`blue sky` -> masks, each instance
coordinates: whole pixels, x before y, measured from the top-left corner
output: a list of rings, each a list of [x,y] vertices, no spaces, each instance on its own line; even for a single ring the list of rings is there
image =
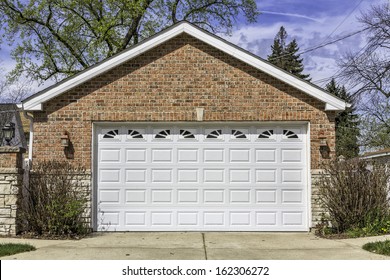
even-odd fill
[[[239,23],[232,36],[225,38],[233,43],[238,45],[243,48],[264,58],[270,53],[272,42],[281,25],[284,25],[289,36],[288,40],[296,39],[301,51],[329,42],[361,29],[362,27],[357,18],[361,13],[368,10],[372,4],[388,3],[390,0],[258,0],[257,3],[261,14],[255,24],[248,24],[243,21]],[[366,43],[364,32],[341,41],[302,55],[304,59],[305,71],[313,77],[311,81],[323,87],[328,81],[323,79],[331,77],[339,70],[337,63],[343,56],[347,52],[358,52]]]
[[[237,22],[231,37],[222,36],[227,40],[265,59],[270,52],[270,47],[277,32],[282,24],[286,29],[290,40],[296,38],[301,51],[305,50],[336,39],[358,30],[362,28],[356,17],[363,11],[367,10],[373,4],[388,3],[390,0],[258,0],[257,3],[261,14],[258,18],[257,23],[248,24],[244,20]],[[324,86],[328,80],[323,81],[338,72],[337,62],[345,53],[359,51],[365,44],[365,34],[361,33],[336,43],[302,55],[304,59],[305,73],[310,74],[314,83]],[[15,63],[9,57],[9,47],[3,44],[0,50],[0,65],[3,69],[11,70]],[[33,88],[38,91],[42,88]]]

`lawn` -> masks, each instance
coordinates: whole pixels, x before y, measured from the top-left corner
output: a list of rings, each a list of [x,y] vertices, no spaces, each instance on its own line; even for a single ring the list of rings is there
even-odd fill
[[[363,246],[363,250],[364,249],[371,252],[379,254],[386,255],[390,256],[390,240],[385,240],[387,241],[381,241],[368,243]]]
[[[2,243],[1,245],[0,243],[0,257],[5,256],[13,255],[19,253],[31,251],[33,251],[37,249],[33,246],[28,244],[6,243]]]

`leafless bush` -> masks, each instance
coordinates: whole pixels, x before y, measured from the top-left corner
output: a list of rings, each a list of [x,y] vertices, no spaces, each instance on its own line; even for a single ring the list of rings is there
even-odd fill
[[[24,222],[27,232],[34,233],[40,235],[72,236],[85,234],[88,230],[88,227],[83,216],[88,199],[88,189],[83,184],[81,179],[86,175],[85,169],[80,167],[75,167],[68,163],[53,160],[38,163],[34,163],[34,168],[31,174],[29,186],[22,193],[22,200],[24,203],[21,210],[20,219]]]
[[[389,184],[390,175],[389,168],[382,164],[370,163],[357,159],[346,161],[333,162],[326,167],[326,171],[320,179],[320,200],[329,216],[329,220],[334,228],[339,232],[344,232],[347,230],[355,228],[362,228],[374,222],[383,221],[388,218],[390,213]]]

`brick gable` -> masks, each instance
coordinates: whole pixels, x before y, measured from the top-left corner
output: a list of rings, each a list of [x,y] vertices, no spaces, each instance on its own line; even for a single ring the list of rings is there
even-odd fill
[[[91,163],[92,123],[96,121],[114,121],[123,122],[146,121],[196,121],[195,107],[204,107],[204,121],[310,121],[311,155],[311,168],[315,169],[319,167],[322,161],[319,150],[318,134],[322,133],[327,137],[330,148],[334,151],[334,111],[324,111],[325,104],[290,86],[186,34],[182,34],[155,48],[45,103],[42,111],[34,113],[34,159],[40,160],[50,158],[64,159],[65,155],[60,143],[60,137],[64,130],[69,131],[74,151],[74,162],[79,163],[90,169]]]

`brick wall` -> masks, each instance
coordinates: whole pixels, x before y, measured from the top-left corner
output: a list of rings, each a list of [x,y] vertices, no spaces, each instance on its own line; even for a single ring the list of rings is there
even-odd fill
[[[311,150],[312,154],[311,162],[312,168],[317,168],[322,161],[317,140],[320,132],[327,136],[330,148],[334,151],[334,112],[323,112],[325,104],[274,78],[188,35],[181,35],[158,47],[104,74],[95,78],[44,104],[44,111],[34,113],[34,159],[54,158],[65,159],[65,154],[60,145],[60,137],[64,130],[69,131],[74,151],[74,161],[89,169],[91,168],[92,122],[99,121],[196,121],[195,107],[204,107],[204,121],[310,121]]]
[[[67,159],[92,171],[91,158],[92,128],[93,122],[110,121],[127,122],[150,121],[196,121],[196,107],[204,108],[204,121],[310,121],[311,168],[316,169],[326,160],[321,156],[318,139],[320,135],[326,136],[332,154],[334,153],[335,141],[334,121],[335,113],[323,111],[325,104],[290,86],[188,35],[183,34],[113,69],[45,103],[42,111],[34,113],[34,160],[50,159]],[[60,138],[65,130],[69,132],[73,154],[69,157],[60,144]]]
[[[23,184],[22,154],[26,151],[22,148],[4,146],[6,147],[0,147],[0,235],[14,235],[18,232],[16,226],[17,212],[18,194]]]

